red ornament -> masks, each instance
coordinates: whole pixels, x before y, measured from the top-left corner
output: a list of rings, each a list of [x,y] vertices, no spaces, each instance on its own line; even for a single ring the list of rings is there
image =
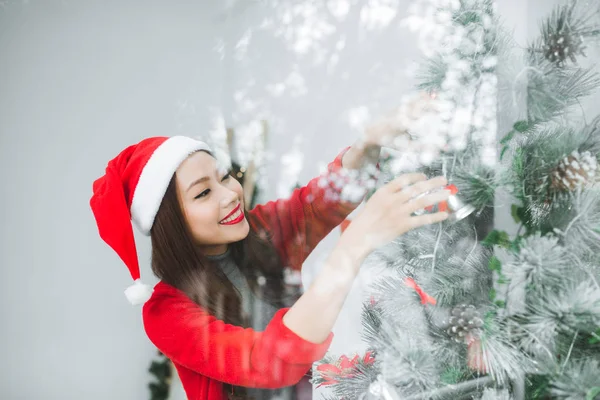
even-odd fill
[[[443,212],[448,211],[448,205],[446,201],[441,201],[443,202],[438,203],[437,207],[439,212]],[[449,190],[452,195],[456,195],[459,191],[457,187],[453,184],[452,184],[445,187],[445,190]],[[429,206],[424,209],[429,212],[433,211],[434,206]]]
[[[485,355],[480,338],[469,334],[466,338],[467,344],[467,364],[469,368],[482,374],[486,374],[487,372],[486,364],[484,358]]]
[[[378,302],[372,294],[370,297],[370,305],[372,306],[376,306]]]
[[[360,357],[356,355],[351,359],[344,355],[342,355],[338,360],[336,364],[322,364],[317,367],[317,371],[319,371],[324,380],[318,387],[330,385],[339,383],[339,378],[348,378],[353,376],[356,371],[356,367]],[[370,365],[374,363],[375,359],[370,351],[363,356],[363,364]]]
[[[429,303],[433,305],[437,304],[436,303],[436,299],[424,292],[422,288],[411,278],[407,278],[404,282],[406,286],[413,288],[417,293],[419,296],[421,300],[421,304],[425,304]]]

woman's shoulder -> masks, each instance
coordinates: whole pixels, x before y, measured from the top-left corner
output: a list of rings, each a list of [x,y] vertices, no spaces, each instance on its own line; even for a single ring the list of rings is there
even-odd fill
[[[180,291],[178,289],[171,285],[161,280],[154,286],[154,290],[153,295],[170,294],[175,294]]]
[[[148,301],[143,305],[143,316],[144,320],[155,319],[159,318],[165,313],[173,313],[178,311],[182,312],[192,310],[199,311],[203,310],[195,303],[183,292],[173,286],[161,281],[159,281],[154,287],[153,293]]]

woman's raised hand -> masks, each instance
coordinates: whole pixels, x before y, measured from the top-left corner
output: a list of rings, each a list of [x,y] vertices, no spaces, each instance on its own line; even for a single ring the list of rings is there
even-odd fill
[[[329,335],[341,310],[365,257],[372,251],[408,231],[420,226],[441,221],[447,218],[447,213],[436,213],[413,216],[414,212],[447,199],[450,193],[445,190],[439,190],[448,183],[443,177],[427,180],[426,175],[415,173],[400,176],[377,190],[364,206],[359,214],[344,231],[337,245],[324,263],[322,268],[305,292],[284,316],[283,323],[299,336],[314,343],[322,343]],[[318,310],[317,318],[314,310]]]
[[[424,225],[432,224],[445,220],[449,215],[445,212],[426,213],[419,215],[413,215],[413,213],[448,199],[450,192],[442,189],[447,185],[447,180],[443,177],[436,177],[429,180],[423,173],[410,173],[399,176],[377,190],[367,202],[362,210],[343,233],[338,244],[354,256],[363,259],[374,250],[408,231]]]

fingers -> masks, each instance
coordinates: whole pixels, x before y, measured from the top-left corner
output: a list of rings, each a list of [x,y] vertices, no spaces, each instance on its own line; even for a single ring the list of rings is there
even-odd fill
[[[410,228],[413,229],[426,225],[438,223],[446,220],[450,215],[446,212],[436,212],[438,213],[427,214],[411,217],[409,220]]]
[[[448,199],[450,195],[450,190],[442,190],[429,193],[421,197],[412,199],[407,202],[404,207],[404,211],[411,213],[429,206],[432,206]]]
[[[394,179],[385,185],[384,187],[392,193],[398,192],[404,188],[415,183],[419,182],[426,181],[427,177],[424,173],[409,173],[408,174],[404,174]]]
[[[400,201],[404,203],[425,193],[430,192],[434,190],[439,189],[447,185],[448,183],[446,177],[440,176],[427,180],[423,180],[419,181],[413,185],[404,187],[399,194],[401,195]]]

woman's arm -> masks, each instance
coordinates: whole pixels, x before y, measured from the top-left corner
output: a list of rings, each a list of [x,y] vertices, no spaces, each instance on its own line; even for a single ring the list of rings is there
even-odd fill
[[[332,339],[331,333],[318,343],[307,342],[283,324],[282,319],[288,309],[279,310],[263,332],[227,324],[211,315],[190,300],[182,293],[171,287],[165,290],[164,286],[144,306],[143,312],[144,326],[150,341],[164,354],[176,363],[205,376],[226,383],[239,386],[263,388],[278,388],[295,384],[307,373],[313,363],[324,356]]]
[[[284,316],[283,322],[288,328],[307,341],[315,343],[319,343],[326,340],[332,329],[356,277],[360,266],[368,253],[367,249],[359,244],[349,245],[339,243],[327,259],[324,266],[308,288]]]
[[[250,212],[250,221],[256,229],[270,231],[281,256],[295,269],[300,269],[303,262],[318,243],[347,217],[361,203],[368,191],[374,187],[374,174],[377,170],[381,146],[395,147],[397,139],[404,138],[403,144],[409,138],[407,122],[420,118],[423,112],[432,108],[434,100],[429,94],[422,94],[390,114],[374,120],[366,126],[363,135],[350,147],[344,150],[329,166],[325,176],[315,178],[304,187],[293,192],[289,199],[282,199],[259,206]],[[351,202],[343,194],[344,189],[351,194]],[[359,188],[361,184],[371,186]],[[344,180],[349,186],[344,188]],[[350,176],[345,173],[351,171]]]
[[[362,202],[362,197],[353,202],[344,200],[342,193],[346,183],[356,186],[357,182],[348,182],[351,178],[348,173],[348,169],[359,169],[361,163],[365,162],[367,156],[364,149],[354,146],[344,149],[328,166],[327,171],[323,174],[310,180],[304,187],[294,190],[289,198],[272,201],[256,206],[249,214],[249,220],[254,230],[268,232],[282,259],[293,268],[299,270],[305,260],[320,241],[345,219]]]
[[[239,386],[263,388],[277,388],[296,384],[308,371],[314,362],[323,358],[333,338],[331,330],[364,256],[359,251],[360,247],[346,241],[331,254],[327,265],[304,295],[290,308],[285,308],[278,311],[263,332],[227,324],[211,315],[193,302],[181,292],[165,284],[159,283],[153,297],[143,305],[144,327],[151,342],[171,360],[189,369],[216,380]]]
[[[370,252],[408,231],[420,226],[441,221],[447,218],[447,213],[438,213],[412,216],[415,211],[448,198],[449,191],[438,191],[416,198],[419,195],[439,188],[448,182],[442,177],[425,181],[425,176],[421,174],[408,174],[397,178],[381,188],[372,196],[360,214],[345,231],[327,260],[324,267],[307,290],[285,315],[283,321],[288,328],[307,341],[318,343],[327,337],[334,324],[362,263]]]

